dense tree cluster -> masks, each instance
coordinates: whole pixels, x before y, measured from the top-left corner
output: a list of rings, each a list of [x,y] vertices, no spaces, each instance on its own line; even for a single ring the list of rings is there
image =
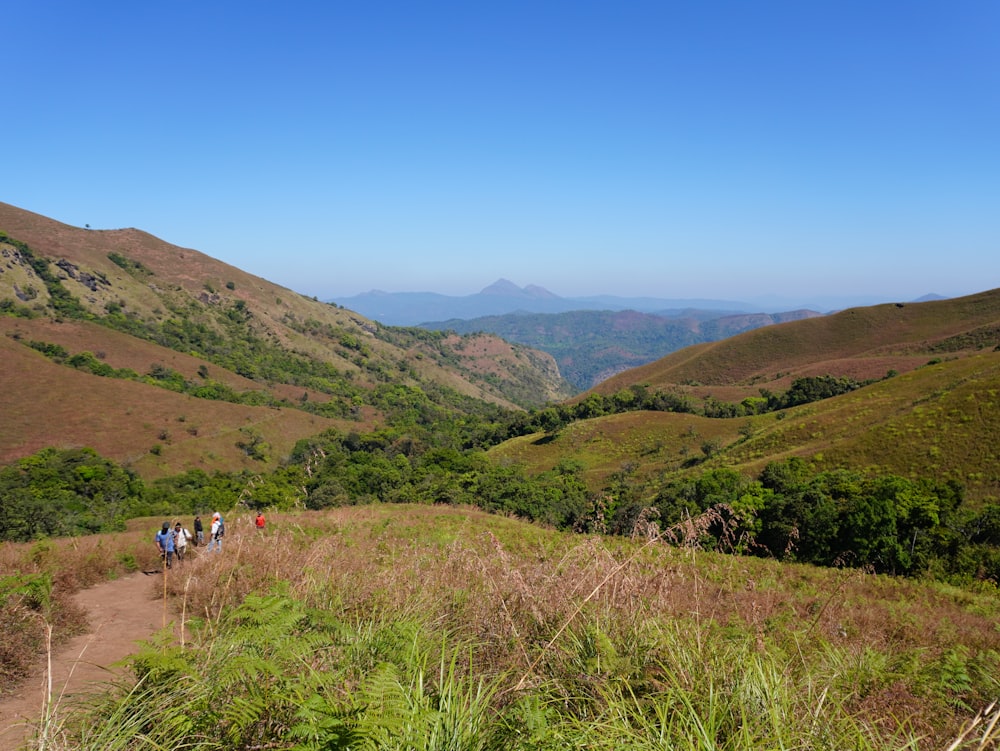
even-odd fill
[[[1000,506],[989,505],[977,512],[964,508],[962,488],[955,483],[908,479],[890,475],[875,477],[844,469],[814,473],[803,459],[796,458],[768,464],[758,478],[748,478],[727,468],[707,471],[696,479],[672,482],[660,489],[653,503],[663,524],[672,525],[713,510],[712,523],[700,531],[702,545],[732,549],[751,554],[828,566],[861,566],[885,573],[991,578],[1000,581]]]
[[[142,482],[131,473],[89,449],[59,450],[48,448],[0,470],[0,540],[26,540],[49,536],[66,536],[124,529],[124,521],[141,513]]]
[[[576,467],[562,467],[535,477],[528,476],[519,466],[502,466],[489,461],[480,451],[443,447],[429,448],[409,434],[389,430],[365,435],[331,432],[299,443],[292,457],[292,465],[284,470],[285,475],[309,467],[308,473],[301,470],[303,505],[314,509],[369,502],[401,502],[471,504],[492,512],[508,514],[562,528],[579,529],[588,526],[587,517],[591,510],[590,494]]]
[[[956,484],[839,470],[814,472],[804,460],[796,458],[770,464],[754,479],[730,469],[711,469],[694,478],[663,483],[636,480],[631,466],[612,474],[597,493],[587,489],[579,462],[566,461],[550,471],[531,477],[519,466],[493,463],[479,450],[431,444],[429,434],[388,429],[370,434],[330,432],[299,442],[289,460],[275,472],[263,475],[190,472],[148,484],[89,449],[61,451],[46,449],[0,471],[0,540],[20,540],[121,529],[125,519],[136,516],[203,513],[242,504],[247,508],[323,508],[370,503],[433,503],[466,504],[568,530],[620,534],[661,529],[665,540],[707,548],[826,566],[865,567],[880,573],[932,576],[948,580],[1000,579],[1000,506],[991,504],[974,511],[963,506],[963,489]]]

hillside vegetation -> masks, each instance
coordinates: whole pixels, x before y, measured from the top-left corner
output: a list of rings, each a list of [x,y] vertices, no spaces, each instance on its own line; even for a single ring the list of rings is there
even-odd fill
[[[485,336],[382,327],[341,308],[316,303],[134,230],[97,232],[75,229],[8,207],[0,218],[55,255],[44,258],[25,241],[4,235],[6,298],[0,298],[5,389],[1,398],[11,428],[0,440],[0,458],[21,460],[0,474],[5,539],[117,529],[134,514],[232,506],[317,509],[362,502],[465,503],[578,531],[628,533],[643,519],[670,526],[689,514],[722,513],[702,544],[721,547],[739,534],[744,552],[828,565],[846,561],[882,572],[931,575],[957,582],[1000,579],[997,371],[1000,291],[953,300],[879,306],[769,326],[710,344],[696,345],[608,380],[584,395],[523,412],[511,407],[555,392],[559,376],[550,357]],[[77,477],[116,473],[101,462],[116,462],[145,481],[117,485],[112,503]]]
[[[41,726],[46,749],[173,747],[162,732],[182,731],[190,748],[403,749],[707,748],[939,749],[1000,692],[996,600],[1000,571],[1000,290],[953,300],[863,308],[760,328],[714,343],[693,345],[570,399],[552,356],[486,336],[384,327],[342,308],[319,303],[135,230],[79,230],[0,204],[0,513],[0,586],[0,617],[7,684],[23,675],[27,658],[79,626],[63,599],[76,586],[154,565],[149,524],[219,510],[227,513],[227,555],[198,559],[161,583],[199,651],[233,667],[203,672],[166,636],[133,661],[134,680],[108,693],[105,703]],[[262,547],[247,517],[265,508],[273,526]]]
[[[593,390],[608,394],[640,382],[654,388],[691,388],[696,395],[711,394],[731,400],[758,395],[760,389],[784,390],[796,376],[821,375],[847,376],[860,380],[882,377],[887,371],[908,372],[925,365],[930,359],[954,359],[993,350],[1000,344],[1000,289],[959,298],[904,304],[900,303],[848,309],[835,314],[760,328],[724,340],[690,347],[605,381]]]
[[[309,299],[192,250],[174,246],[138,230],[91,230],[76,228],[0,203],[0,330],[2,347],[0,408],[18,430],[5,430],[0,438],[0,463],[25,456],[42,446],[92,446],[151,478],[190,469],[255,470],[273,468],[297,440],[334,426],[363,430],[401,419],[393,411],[414,397],[432,404],[424,420],[540,404],[570,394],[551,356],[486,335],[463,337],[381,326],[350,311]],[[235,444],[252,444],[260,450],[248,453]]]
[[[712,467],[730,467],[754,474],[772,461],[801,456],[818,470],[847,468],[915,477],[928,476],[961,483],[976,502],[997,501],[1000,490],[1000,352],[984,352],[969,357],[934,363],[835,397],[771,413],[726,417],[708,417],[691,413],[631,411],[579,420],[552,433],[534,433],[514,438],[491,450],[493,456],[520,463],[535,471],[551,469],[566,461],[580,461],[591,486],[598,487],[625,465],[639,479],[692,476]],[[682,388],[678,391],[710,394],[708,390]]]
[[[965,486],[971,500],[996,502],[1000,491],[1000,289],[953,300],[846,310],[837,314],[757,329],[719,342],[696,345],[614,377],[572,400],[580,409],[592,404],[591,418],[553,431],[520,436],[492,450],[496,456],[523,463],[535,470],[550,469],[569,459],[580,461],[595,486],[626,465],[642,478],[694,475],[712,467],[732,467],[754,474],[771,461],[795,456],[805,458],[818,470],[842,468],[953,480]],[[850,379],[860,387],[835,397],[769,412],[757,410],[767,397],[787,391],[797,380],[821,377]],[[608,411],[648,394],[663,394],[688,406],[687,411]]]

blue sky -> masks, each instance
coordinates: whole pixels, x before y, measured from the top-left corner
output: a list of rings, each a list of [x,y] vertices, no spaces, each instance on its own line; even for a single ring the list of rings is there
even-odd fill
[[[1000,3],[991,0],[576,2],[261,2],[58,2],[39,0],[5,7],[0,137],[5,175],[0,200],[72,225],[102,228],[137,227],[309,295],[327,299],[373,289],[470,294],[501,277],[571,296],[596,294],[748,300],[910,300],[927,293],[958,295],[1000,287]]]

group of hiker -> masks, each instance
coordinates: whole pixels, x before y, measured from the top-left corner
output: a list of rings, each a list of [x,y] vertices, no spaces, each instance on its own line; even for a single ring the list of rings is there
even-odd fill
[[[188,543],[192,541],[194,546],[205,545],[205,530],[200,515],[195,515],[193,524],[194,536],[178,520],[171,529],[169,521],[164,521],[162,527],[155,537],[155,544],[166,569],[172,568],[173,559],[183,562]],[[221,552],[225,528],[224,520],[219,512],[214,512],[209,530],[209,539],[206,552]],[[255,527],[262,532],[265,526],[265,519],[262,512],[258,512],[255,521]]]

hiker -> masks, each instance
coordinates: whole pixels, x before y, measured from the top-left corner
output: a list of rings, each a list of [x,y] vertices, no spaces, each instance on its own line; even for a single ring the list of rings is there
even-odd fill
[[[265,527],[265,518],[262,512],[258,510],[255,522],[255,526],[259,531],[263,531]]]
[[[174,541],[176,552],[176,557],[179,562],[183,562],[188,542],[192,539],[192,535],[187,529],[183,528],[181,522],[178,521],[175,526],[174,533]]]
[[[195,515],[193,526],[195,533],[195,546],[199,546],[204,544],[204,534],[203,527],[200,515]]]
[[[171,568],[173,555],[175,551],[174,535],[169,526],[169,522],[164,521],[161,530],[156,535],[156,544],[161,558],[164,562],[166,570]]]
[[[210,552],[214,549],[219,553],[222,549],[222,538],[225,532],[224,524],[220,512],[215,512],[210,530],[210,538],[206,552]]]

